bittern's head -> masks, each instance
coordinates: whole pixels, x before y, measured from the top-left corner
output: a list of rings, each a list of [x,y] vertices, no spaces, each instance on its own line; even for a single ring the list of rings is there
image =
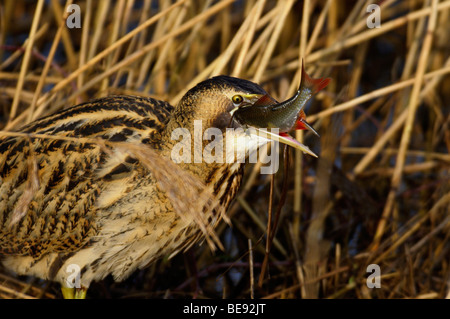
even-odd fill
[[[279,103],[274,99],[260,86],[250,81],[227,76],[217,76],[198,84],[187,92],[177,106],[172,114],[171,121],[166,127],[166,132],[181,127],[193,132],[196,121],[201,121],[202,127],[200,133],[203,137],[203,132],[210,128],[215,128],[225,132],[226,127],[234,128],[251,126],[259,130],[263,128],[280,128],[272,123],[283,122],[288,122],[292,124],[288,128],[275,134],[268,134],[264,130],[262,138],[258,138],[258,143],[265,143],[269,140],[275,140],[299,149],[306,153],[318,157],[309,148],[295,140],[287,133],[292,129],[310,129],[315,132],[310,125],[306,123],[302,109],[307,99],[318,90],[316,82],[308,77],[296,96],[285,102]],[[232,121],[234,112],[244,113],[239,115],[239,120]],[[305,94],[299,94],[304,91],[309,96],[305,97]],[[294,126],[294,123],[305,124]],[[274,112],[281,109],[283,112]]]
[[[227,127],[235,127],[239,125],[235,122],[231,122],[232,111],[237,108],[252,105],[256,102],[263,96],[268,95],[266,91],[258,85],[249,81],[237,78],[226,76],[217,76],[200,83],[186,93],[175,110],[174,116],[189,126],[189,121],[198,120],[202,120],[205,127],[215,127],[223,130]],[[273,100],[274,104],[277,101]]]

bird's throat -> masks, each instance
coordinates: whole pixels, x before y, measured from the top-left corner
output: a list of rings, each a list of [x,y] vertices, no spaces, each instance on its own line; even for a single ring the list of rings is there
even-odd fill
[[[255,163],[262,160],[272,166],[272,169],[278,169],[278,156],[277,152],[271,151],[269,155],[264,146],[270,142],[267,138],[259,136],[253,131],[239,127],[221,129],[211,126],[211,122],[199,120],[185,121],[170,120],[167,125],[161,135],[161,149],[165,156],[182,167],[194,173],[203,177],[210,175],[212,171],[215,171],[223,166],[231,166],[234,164],[244,164],[247,162]],[[276,150],[278,145],[273,145]]]

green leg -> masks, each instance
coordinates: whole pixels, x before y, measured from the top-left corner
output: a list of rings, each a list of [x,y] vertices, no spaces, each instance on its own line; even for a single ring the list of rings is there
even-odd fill
[[[83,287],[79,288],[69,288],[62,285],[61,288],[64,300],[65,299],[86,299],[87,288]]]

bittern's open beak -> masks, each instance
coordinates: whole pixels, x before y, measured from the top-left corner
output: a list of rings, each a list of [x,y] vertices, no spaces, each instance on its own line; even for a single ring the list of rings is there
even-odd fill
[[[264,128],[258,127],[258,124],[264,125],[268,123],[267,127],[274,128],[276,127],[270,123],[258,122],[261,118],[257,119],[253,119],[249,121],[251,123],[246,123],[246,121],[238,120],[241,125],[249,126],[255,129],[258,136],[271,140],[285,144],[300,150],[308,154],[317,158],[318,156],[314,153],[305,145],[299,142],[287,133],[279,131],[279,134],[273,133]],[[271,106],[280,105],[273,98],[268,95],[254,94],[250,94],[246,95],[242,95],[244,99],[245,104],[235,108],[229,112],[233,118],[236,111],[248,108],[250,110],[256,108],[265,113],[271,113],[271,108],[268,107]],[[296,122],[294,117],[294,129],[307,129],[311,131],[316,135],[320,137],[319,135],[310,124],[306,122],[304,113],[303,110],[296,120]],[[251,130],[249,134],[253,134]],[[256,117],[259,112],[256,112]],[[253,118],[251,116],[246,118]],[[264,115],[262,119],[264,122]]]
[[[257,135],[271,140],[285,144],[300,150],[316,158],[319,157],[305,145],[301,143],[287,133],[293,130],[302,129],[309,130],[319,137],[321,137],[310,124],[306,122],[305,115],[302,109],[298,112],[291,113],[277,114],[273,111],[273,107],[280,106],[293,99],[291,99],[285,102],[279,103],[268,95],[252,94],[254,95],[247,95],[243,98],[248,101],[248,104],[234,108],[230,113],[241,125],[253,127],[256,131]],[[270,132],[267,128],[278,128],[278,134]],[[294,98],[299,99],[298,92]],[[268,121],[272,116],[276,117]]]
[[[298,129],[308,129],[318,136],[320,135],[306,121],[306,117],[303,109],[307,101],[315,94],[327,86],[330,81],[329,78],[312,79],[306,73],[302,64],[302,73],[301,84],[294,96],[287,100],[279,103],[267,94],[258,96],[259,100],[253,101],[258,95],[253,95],[252,99],[253,103],[242,105],[232,111],[232,115],[235,120],[242,125],[254,127],[260,133],[266,135],[267,138],[289,145],[315,157],[318,157],[309,148],[291,137],[288,133]],[[279,134],[274,134],[262,129],[278,128]]]
[[[318,158],[318,156],[313,152],[305,145],[301,143],[287,133],[278,133],[280,134],[273,133],[265,129],[256,128],[254,129],[258,132],[257,136],[262,137],[278,142],[285,144],[300,150],[303,152],[308,154],[314,157]]]

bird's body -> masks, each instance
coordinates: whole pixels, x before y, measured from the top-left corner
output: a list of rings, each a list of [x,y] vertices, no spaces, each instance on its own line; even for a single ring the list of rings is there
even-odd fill
[[[188,248],[207,233],[204,228],[216,226],[238,191],[243,175],[244,161],[210,161],[176,162],[173,151],[178,142],[174,133],[181,129],[192,137],[205,137],[207,130],[214,128],[225,134],[229,127],[241,128],[241,124],[232,121],[232,111],[241,107],[252,105],[268,94],[260,86],[248,81],[222,75],[200,83],[189,91],[176,106],[149,98],[129,96],[116,96],[104,98],[72,107],[26,125],[15,134],[0,138],[0,263],[16,273],[57,281],[67,287],[87,288],[92,281],[98,281],[111,274],[117,282],[123,280],[133,272],[164,256],[171,256]],[[271,140],[264,137],[251,137],[242,130],[232,137],[235,149],[243,148],[246,156]],[[191,187],[188,181],[192,176],[197,179],[210,197],[203,201],[180,191]],[[187,149],[195,155],[201,155],[209,140],[201,141],[200,146]],[[196,210],[183,209],[183,203],[199,202]],[[202,124],[199,132],[194,131],[199,120]],[[299,149],[308,149],[299,144]]]
[[[233,83],[233,78],[223,77],[214,81],[204,82],[190,91],[175,109],[167,103],[147,98],[127,96],[114,96],[79,105],[31,123],[18,131],[29,135],[3,137],[0,141],[0,258],[4,265],[15,272],[57,281],[64,285],[75,269],[81,270],[81,286],[86,287],[110,274],[120,282],[134,271],[163,256],[172,255],[194,244],[201,234],[193,218],[180,218],[174,210],[173,205],[155,179],[151,170],[128,153],[90,141],[101,140],[149,147],[166,160],[170,161],[170,151],[176,141],[171,140],[171,132],[180,126],[192,130],[193,119],[202,120],[204,128],[217,127],[224,130],[230,120],[228,112],[233,106],[227,104],[229,93],[265,94],[260,87],[250,82]],[[188,171],[212,189],[221,209],[226,209],[238,190],[243,174],[243,163],[203,163],[180,163],[180,168]],[[220,86],[220,95],[209,94]]]

